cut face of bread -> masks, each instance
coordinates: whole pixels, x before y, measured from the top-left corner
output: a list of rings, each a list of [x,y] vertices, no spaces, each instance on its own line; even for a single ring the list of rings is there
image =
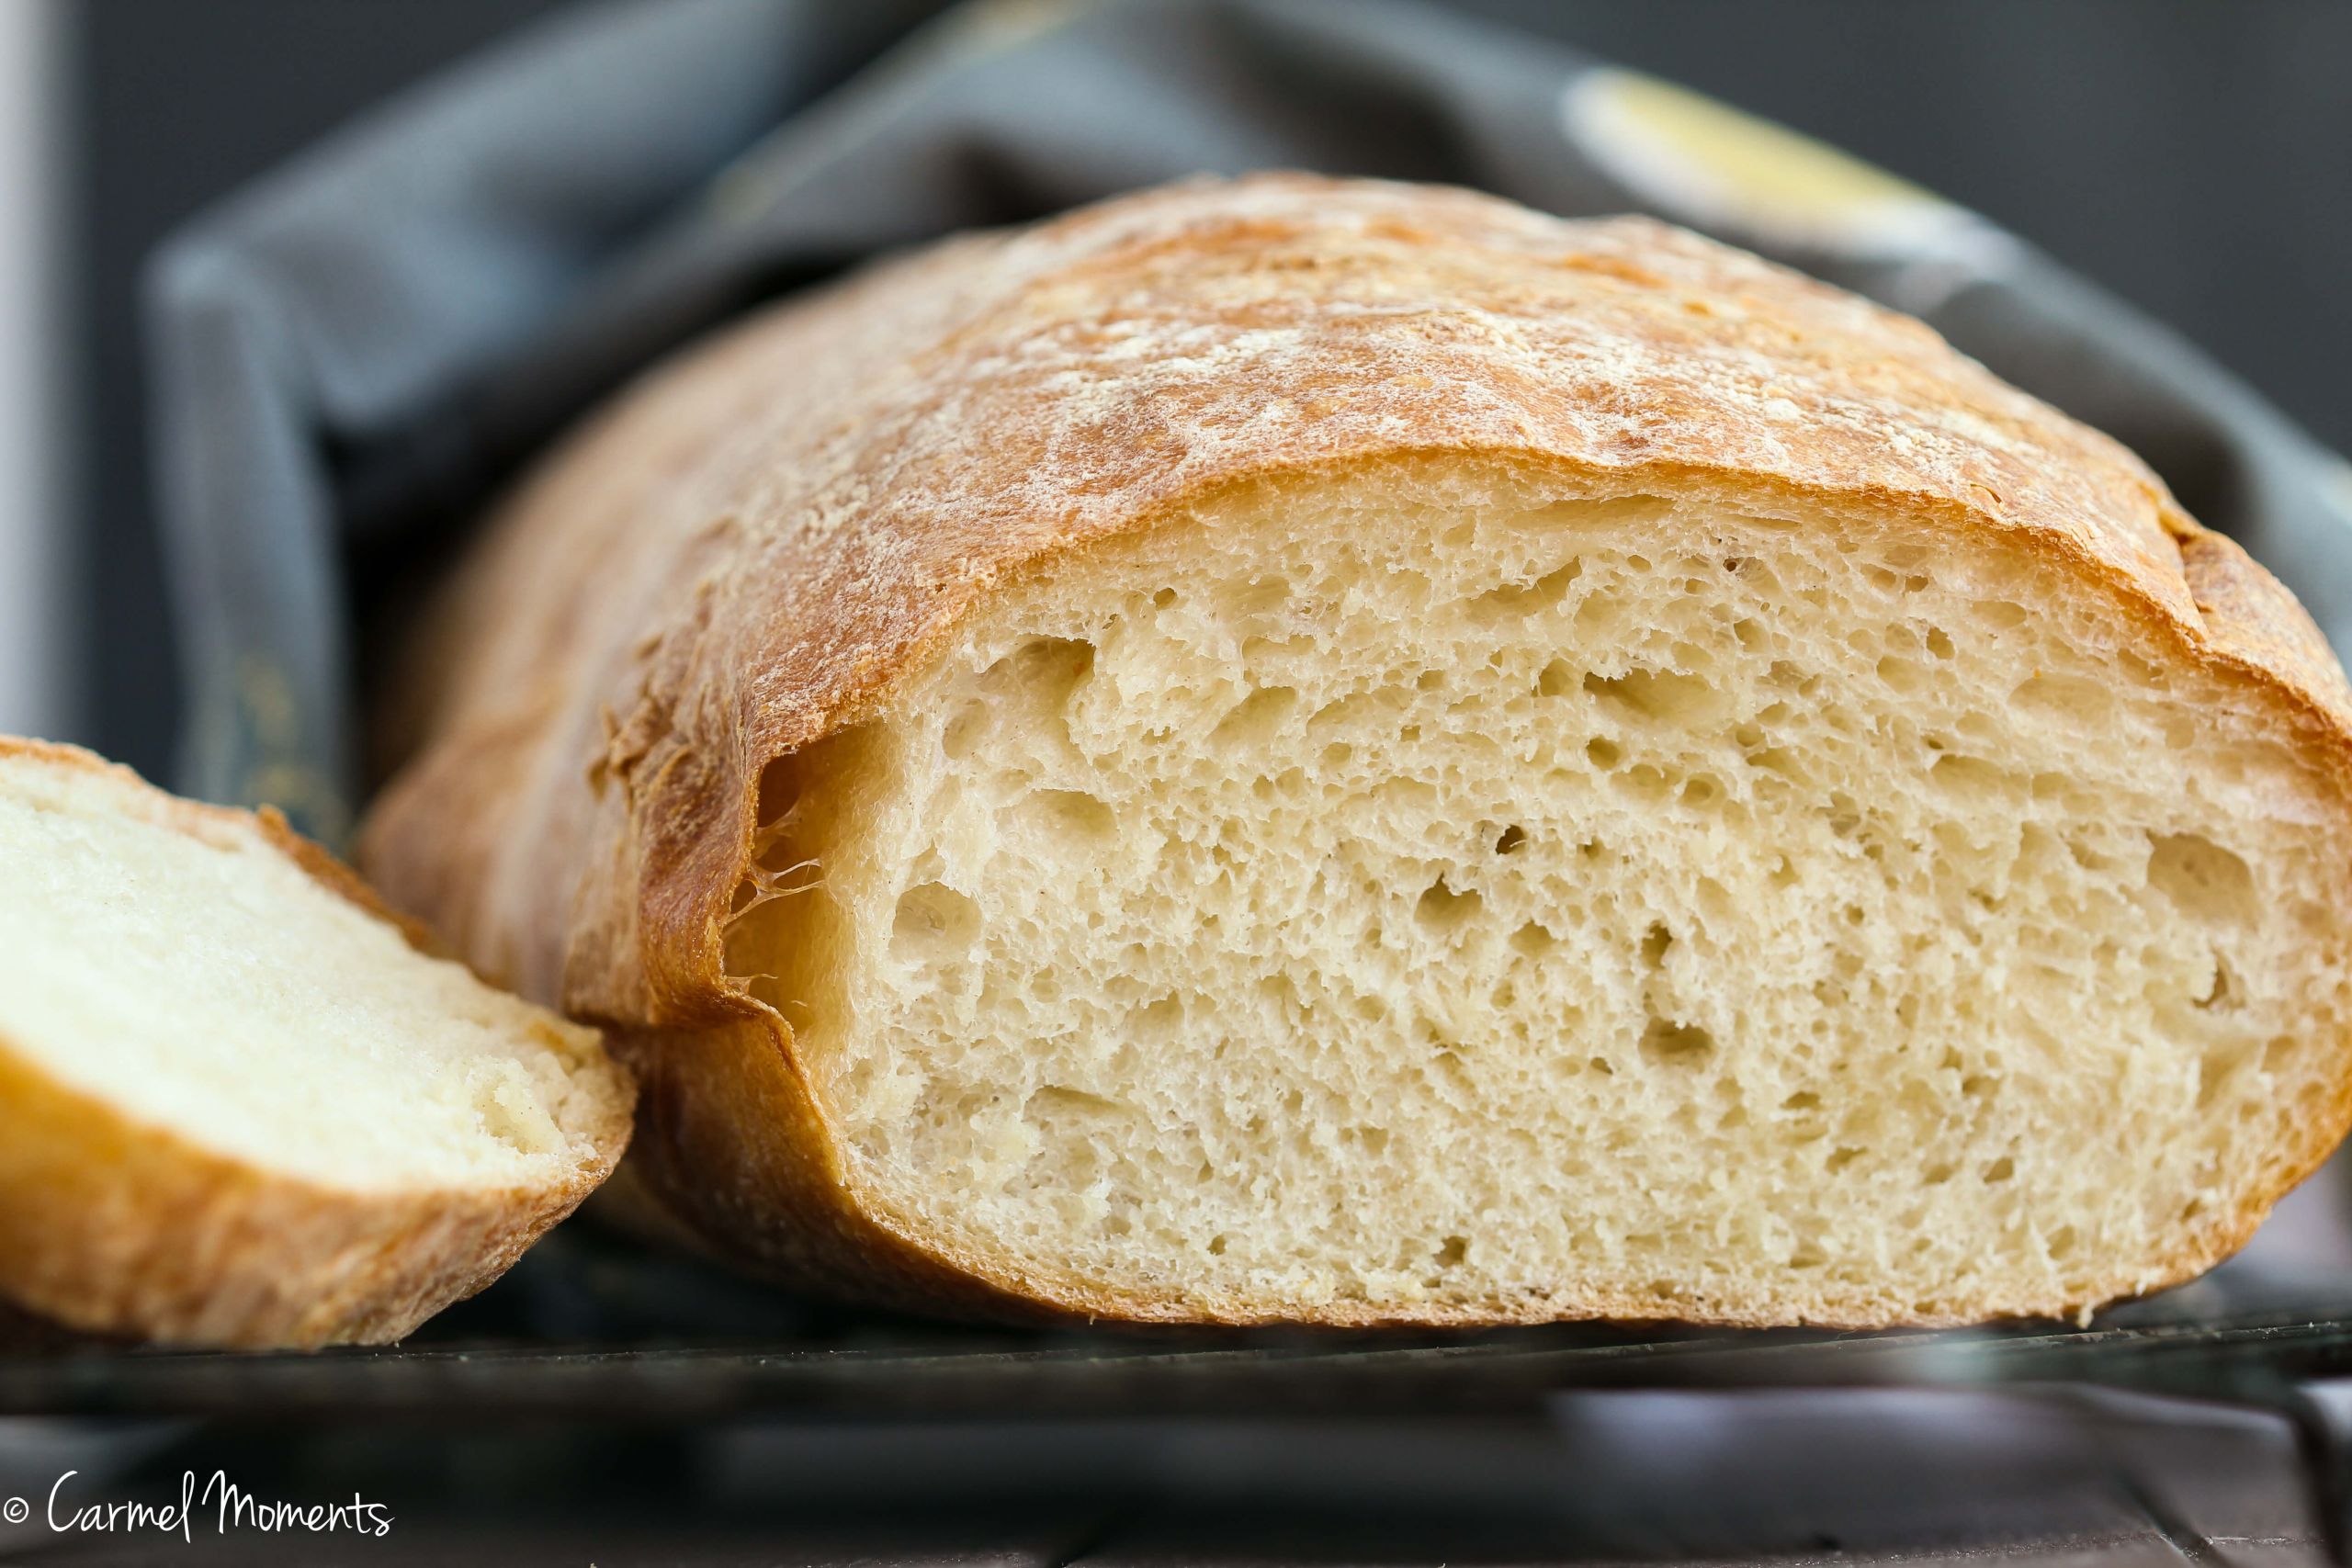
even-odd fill
[[[626,1138],[629,1090],[594,1034],[482,984],[458,964],[424,955],[322,855],[270,823],[172,799],[78,751],[12,742],[0,749],[0,1294],[74,1326],[140,1337],[228,1343],[296,1343],[392,1336],[492,1277],[608,1171]]]
[[[769,770],[756,874],[729,925],[728,966],[789,1021],[854,1184],[877,1209],[994,1273],[1143,1314],[1542,1317],[1564,1313],[1840,1323],[2050,1311],[2157,1284],[2235,1242],[2344,1090],[2347,965],[2337,907],[2352,856],[2334,784],[2282,744],[2269,718],[2050,561],[1851,515],[1771,515],[1697,497],[1564,495],[1428,463],[1386,487],[1260,486],[1006,593],[887,713]]]

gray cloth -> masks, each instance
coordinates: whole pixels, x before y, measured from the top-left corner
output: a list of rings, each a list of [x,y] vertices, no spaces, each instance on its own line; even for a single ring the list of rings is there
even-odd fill
[[[1189,0],[981,5],[929,21],[930,5],[820,0],[643,0],[567,12],[372,116],[198,220],[166,246],[149,279],[162,495],[192,705],[179,784],[208,798],[276,801],[331,840],[347,826],[358,783],[356,630],[448,548],[496,486],[567,420],[650,359],[740,310],[886,250],[972,225],[1007,223],[1188,173],[1282,166],[1463,183],[1569,216],[1644,209],[1717,233],[1920,314],[1995,370],[2136,446],[2207,523],[2233,534],[2293,585],[2341,647],[2352,629],[2352,474],[2281,415],[2183,342],[1980,219],[1826,165],[1811,173],[1862,190],[1830,211],[1760,209],[1679,140],[1684,104],[1654,145],[1656,98],[1586,56],[1426,6],[1344,0]],[[1716,122],[1714,140],[1777,147],[1781,132]]]

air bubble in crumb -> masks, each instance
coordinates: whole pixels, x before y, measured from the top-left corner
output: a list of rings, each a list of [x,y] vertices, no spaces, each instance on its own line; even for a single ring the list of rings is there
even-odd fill
[[[548,1153],[562,1146],[562,1134],[548,1112],[510,1069],[489,1082],[476,1085],[473,1101],[484,1133],[520,1153],[531,1155]]]

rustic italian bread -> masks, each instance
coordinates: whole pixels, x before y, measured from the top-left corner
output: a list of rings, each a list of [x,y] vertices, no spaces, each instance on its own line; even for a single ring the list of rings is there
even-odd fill
[[[655,373],[558,452],[499,516],[420,645],[401,717],[420,747],[372,813],[364,861],[397,900],[532,995],[610,1021],[647,1086],[633,1176],[705,1245],[782,1275],[896,1301],[1142,1320],[1464,1324],[1600,1316],[1866,1325],[2072,1312],[2190,1276],[2231,1251],[2346,1126],[2352,819],[2345,680],[2293,600],[2230,543],[2198,527],[2130,453],[1993,378],[1912,321],[1655,222],[1565,223],[1463,192],[1279,176],[1171,186],[1013,233],[957,241],[759,316]]]
[[[424,954],[353,876],[277,819],[180,801],[77,749],[0,738],[0,1301],[74,1329],[113,1337],[245,1348],[390,1339],[493,1279],[608,1173],[628,1138],[631,1088],[594,1033],[484,985],[456,963]]]

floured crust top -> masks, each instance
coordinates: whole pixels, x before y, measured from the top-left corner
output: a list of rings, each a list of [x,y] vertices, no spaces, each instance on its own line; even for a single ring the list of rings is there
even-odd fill
[[[1917,322],[1758,259],[1645,219],[1568,222],[1460,190],[1280,175],[1186,183],[1112,201],[1028,230],[955,240],[760,315],[663,367],[559,450],[508,505],[422,646],[421,750],[377,807],[363,852],[380,883],[492,973],[539,998],[621,1022],[681,1026],[757,1010],[722,976],[718,920],[744,870],[762,767],[870,711],[994,585],[1233,482],[1419,453],[1479,455],[1610,488],[1714,489],[1751,507],[1799,496],[2003,531],[2096,577],[2196,656],[2250,675],[2317,745],[2341,756],[2352,698],[2327,648],[2291,598],[2230,543],[2202,531],[2126,449],[2001,382]]]

